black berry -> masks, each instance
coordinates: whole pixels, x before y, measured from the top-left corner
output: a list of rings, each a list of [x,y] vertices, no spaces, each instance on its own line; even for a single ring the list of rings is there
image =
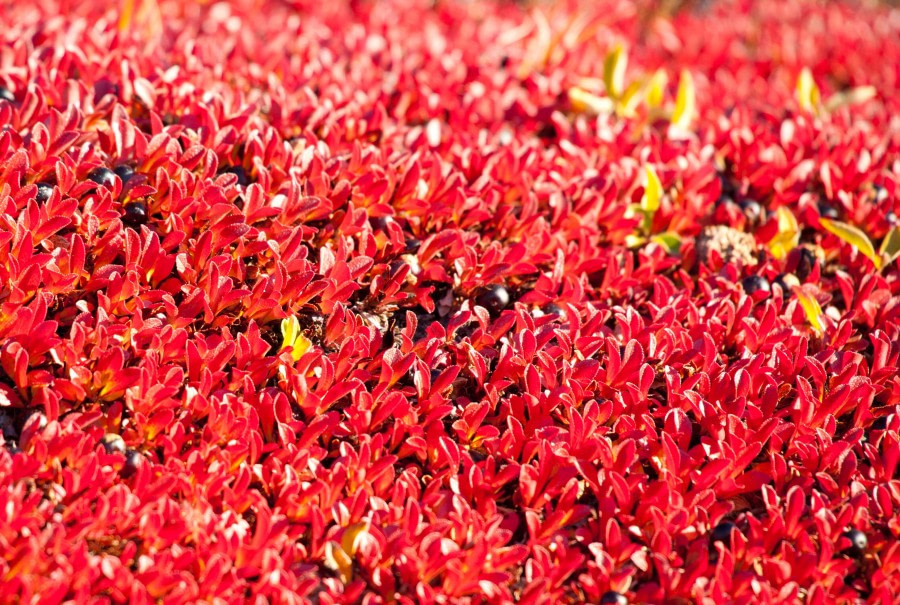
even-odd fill
[[[744,290],[748,295],[752,295],[758,292],[770,292],[771,290],[770,284],[766,278],[759,275],[752,275],[743,279],[741,283]]]
[[[613,591],[608,591],[603,594],[600,599],[600,604],[605,605],[627,605],[628,602],[626,597],[620,593]]]
[[[43,203],[48,201],[52,194],[53,190],[53,185],[45,182],[37,182],[37,192],[35,198],[37,202]]]
[[[99,185],[112,189],[115,183],[115,173],[111,170],[105,167],[98,167],[91,172],[88,176],[88,179]]]
[[[818,210],[820,217],[829,219],[834,220],[839,219],[839,214],[838,210],[834,207],[830,205],[823,203],[818,203]]]
[[[794,272],[801,282],[805,282],[812,273],[818,262],[814,253],[806,247],[796,248],[797,260],[797,265]]]
[[[792,291],[792,286],[799,286],[800,282],[795,275],[789,273],[787,274],[780,274],[774,279],[773,284],[778,285],[782,290],[785,296],[789,296]]]
[[[511,299],[508,291],[503,285],[493,285],[479,294],[475,300],[476,304],[485,308],[492,314],[498,314],[509,305]]]
[[[0,87],[0,101],[6,101],[10,103],[15,103],[15,97],[13,93],[8,89],[4,87]]]
[[[143,464],[144,463],[144,459],[141,453],[135,450],[127,450],[125,463],[121,469],[120,473],[123,478],[128,478],[134,475]]]
[[[710,534],[710,540],[711,544],[715,544],[717,542],[721,542],[727,546],[729,546],[731,537],[732,530],[736,527],[734,523],[725,521],[715,526]]]
[[[758,226],[765,220],[765,213],[763,208],[760,203],[752,199],[744,199],[739,202],[739,206],[747,219],[749,226]]]
[[[125,454],[127,449],[124,441],[120,435],[112,433],[108,433],[100,440],[107,454],[112,454],[116,453]]]
[[[851,543],[849,550],[851,553],[857,556],[861,555],[866,549],[868,545],[868,541],[865,533],[857,529],[851,529],[843,534],[843,536],[849,539]]]
[[[148,210],[146,202],[142,200],[136,200],[125,205],[122,220],[124,224],[135,229],[141,225],[146,224],[148,217]]]
[[[120,178],[123,183],[127,182],[135,173],[134,169],[130,166],[126,164],[122,164],[114,168],[114,173]]]
[[[381,217],[370,217],[369,222],[373,230],[377,232],[387,232],[388,228],[390,224],[395,222],[393,218],[389,216],[383,216]]]

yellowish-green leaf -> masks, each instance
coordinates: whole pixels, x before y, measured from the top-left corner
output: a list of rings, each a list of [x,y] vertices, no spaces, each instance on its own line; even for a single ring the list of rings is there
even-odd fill
[[[596,115],[603,114],[608,114],[615,111],[615,104],[613,100],[607,97],[599,96],[578,87],[574,87],[569,90],[568,95],[572,107],[576,112]]]
[[[625,245],[630,249],[637,248],[644,244],[647,240],[643,237],[637,234],[630,234],[625,237]]]
[[[617,105],[617,110],[618,114],[624,117],[632,117],[636,110],[642,99],[643,84],[639,81],[633,81],[626,89]]]
[[[863,231],[856,227],[845,223],[824,218],[820,218],[820,223],[825,229],[851,245],[871,260],[877,269],[881,268],[883,259],[881,255],[877,254],[871,241]]]
[[[627,66],[628,58],[627,51],[620,43],[605,57],[603,77],[608,96],[618,99],[623,93],[625,86],[625,73]]]
[[[847,106],[861,104],[873,98],[877,95],[877,90],[872,86],[861,86],[852,88],[848,90],[835,93],[828,98],[825,103],[825,107],[830,113],[842,107]]]
[[[879,253],[884,257],[885,264],[893,262],[900,254],[900,228],[894,226],[884,239],[880,247]]]
[[[681,238],[676,232],[665,232],[654,236],[651,240],[652,241],[664,247],[668,253],[673,254],[679,252],[681,244]]]
[[[822,317],[823,313],[821,307],[815,297],[808,293],[801,287],[795,287],[794,291],[811,327],[817,332],[821,334],[824,330],[824,326],[822,322]]]
[[[283,343],[282,348],[287,347],[291,347],[291,351],[292,359],[296,362],[311,348],[312,344],[310,340],[306,338],[302,331],[298,320],[296,316],[292,316],[281,321],[281,331],[283,338]]]
[[[789,252],[799,244],[800,231],[798,222],[793,214],[787,207],[781,206],[776,211],[776,215],[778,223],[778,232],[768,244],[769,249],[776,259],[782,259],[786,257]]]
[[[659,207],[663,191],[661,182],[654,168],[648,165],[645,170],[645,190],[641,200],[641,209],[646,213],[653,214]]]
[[[646,101],[648,106],[652,108],[660,107],[663,103],[665,94],[665,89],[668,82],[668,74],[662,69],[658,69],[648,81],[646,88]]]
[[[676,102],[671,121],[671,125],[676,129],[684,131],[688,130],[695,116],[696,108],[695,90],[692,76],[688,70],[682,70],[679,82],[676,98]]]
[[[796,86],[796,98],[801,109],[809,113],[818,114],[820,110],[820,92],[818,87],[809,68],[804,68],[799,75]]]
[[[334,541],[328,541],[325,545],[325,549],[323,561],[326,567],[338,573],[342,582],[347,585],[352,579],[353,575],[352,565],[353,561],[350,555],[343,549],[342,545]]]

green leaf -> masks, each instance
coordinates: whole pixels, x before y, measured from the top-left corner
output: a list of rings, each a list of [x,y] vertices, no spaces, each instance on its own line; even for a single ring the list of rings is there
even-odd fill
[[[881,268],[883,260],[881,256],[875,250],[871,241],[863,231],[856,227],[845,223],[824,218],[820,218],[820,223],[825,229],[851,245],[871,260],[877,269]]]
[[[664,247],[668,253],[673,254],[678,253],[682,242],[680,236],[674,232],[665,232],[654,236],[651,240],[652,241]]]
[[[628,60],[627,52],[620,43],[605,57],[603,78],[607,93],[611,97],[618,99],[622,94],[624,90],[625,72]]]
[[[848,90],[835,93],[828,98],[825,103],[825,107],[830,113],[842,107],[864,103],[877,95],[877,90],[872,86],[861,86],[852,88]]]
[[[694,83],[690,72],[686,70],[682,70],[678,87],[675,106],[671,121],[671,125],[678,130],[688,130],[696,112],[696,104]]]

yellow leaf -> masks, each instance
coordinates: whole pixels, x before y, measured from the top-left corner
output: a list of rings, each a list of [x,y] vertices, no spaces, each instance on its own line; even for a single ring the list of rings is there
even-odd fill
[[[624,117],[632,117],[634,113],[641,101],[642,93],[644,86],[640,81],[635,81],[629,85],[622,96],[620,101],[617,106],[617,112]]]
[[[292,359],[296,362],[311,348],[312,344],[303,334],[298,320],[296,316],[292,316],[281,321],[281,331],[283,338],[283,343],[282,348],[290,346],[292,349]]]
[[[126,31],[130,26],[134,11],[134,0],[123,0],[118,23],[118,27],[119,31]]]
[[[607,92],[610,97],[616,98],[620,97],[624,89],[625,72],[628,59],[627,52],[620,43],[606,57],[604,63],[604,73],[603,77]]]
[[[879,253],[884,257],[885,264],[892,262],[900,255],[900,228],[894,226],[884,239],[880,247]]]
[[[786,257],[789,252],[799,244],[800,231],[798,221],[787,207],[782,206],[777,209],[776,214],[778,225],[778,233],[768,244],[769,249],[776,259],[782,259]]]
[[[123,32],[130,29],[133,23],[139,27],[143,34],[149,39],[160,35],[163,30],[163,18],[157,0],[122,0],[118,25],[119,32]]]
[[[672,116],[671,123],[673,127],[679,130],[688,130],[696,112],[696,104],[694,83],[690,72],[686,70],[682,70],[677,91],[675,108]]]
[[[659,207],[662,194],[662,184],[654,168],[648,165],[645,170],[646,176],[645,190],[641,200],[641,209],[645,212],[651,214],[655,212]]]
[[[568,93],[569,100],[575,112],[593,114],[605,114],[612,113],[615,109],[615,103],[609,98],[596,95],[578,87],[572,87]]]
[[[326,567],[338,573],[342,582],[347,585],[352,579],[352,558],[342,547],[342,545],[334,541],[329,541],[325,544],[324,563]]]
[[[847,106],[861,104],[873,98],[877,95],[877,90],[872,86],[860,86],[844,91],[838,92],[832,95],[826,100],[825,105],[827,111],[832,112],[842,107]]]
[[[801,287],[794,287],[794,292],[797,296],[801,306],[803,309],[809,323],[816,332],[821,333],[824,331],[824,325],[822,324],[821,317],[823,314],[821,307],[815,297],[809,294]]]
[[[649,80],[646,89],[646,100],[649,107],[653,108],[660,107],[664,101],[665,89],[668,82],[668,74],[662,69],[658,69]]]
[[[796,86],[796,97],[801,110],[818,115],[820,108],[820,92],[818,87],[809,68],[804,68],[799,75]]]
[[[638,248],[646,242],[645,238],[639,235],[635,234],[630,234],[625,237],[625,246],[631,249]]]
[[[881,268],[883,258],[877,254],[871,241],[863,231],[856,227],[843,222],[830,220],[825,218],[821,218],[820,223],[825,229],[851,245],[871,260],[877,269]]]
[[[351,555],[355,555],[359,547],[360,542],[365,536],[368,531],[369,524],[366,522],[360,522],[347,527],[344,531],[341,541],[341,546],[343,550]]]

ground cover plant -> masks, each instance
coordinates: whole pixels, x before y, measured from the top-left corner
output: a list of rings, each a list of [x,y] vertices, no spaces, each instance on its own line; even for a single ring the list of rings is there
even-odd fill
[[[0,40],[0,599],[7,602],[540,603],[889,603],[900,591],[900,219],[900,11],[885,4],[793,1],[515,3],[474,1],[74,2],[2,0]]]

